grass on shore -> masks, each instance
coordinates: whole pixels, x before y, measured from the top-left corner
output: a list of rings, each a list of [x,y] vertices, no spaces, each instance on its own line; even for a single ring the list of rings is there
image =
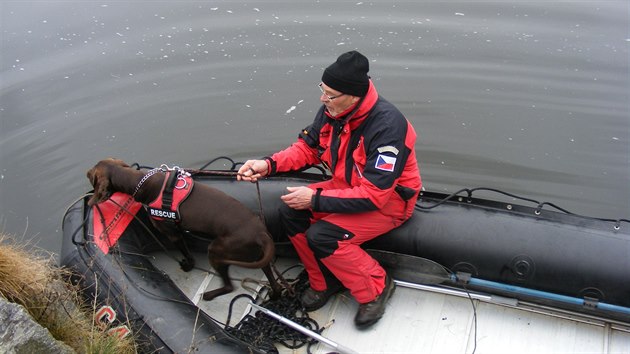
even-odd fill
[[[81,298],[79,288],[67,282],[68,276],[68,271],[55,266],[51,255],[48,259],[41,255],[35,255],[31,252],[26,251],[26,246],[18,244],[6,235],[0,234],[0,295],[9,301],[23,306],[38,323],[49,330],[54,338],[65,343],[79,353],[97,354],[120,354],[135,353],[136,349],[134,341],[131,335],[121,339],[107,333],[108,328],[101,325],[93,320],[95,311],[90,304],[85,304]]]

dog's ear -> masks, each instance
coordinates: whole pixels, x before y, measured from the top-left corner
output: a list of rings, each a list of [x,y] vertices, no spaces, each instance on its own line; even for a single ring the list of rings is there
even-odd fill
[[[110,182],[108,178],[104,176],[99,176],[97,169],[91,169],[88,173],[88,177],[94,188],[94,193],[92,197],[88,201],[88,206],[92,206],[108,199],[110,195]]]

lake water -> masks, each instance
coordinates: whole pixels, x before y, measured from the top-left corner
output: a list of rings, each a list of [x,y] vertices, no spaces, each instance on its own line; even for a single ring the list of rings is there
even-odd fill
[[[370,73],[381,95],[396,104],[414,125],[420,136],[416,147],[426,190],[453,192],[464,187],[490,187],[559,205],[576,213],[609,218],[626,218],[630,215],[629,2],[625,1],[478,1],[455,2],[433,1],[223,1],[219,2],[181,1],[5,1],[1,2],[0,143],[0,230],[57,253],[61,245],[61,217],[70,203],[91,189],[84,172],[100,159],[113,156],[147,165],[169,164],[197,168],[213,157],[227,155],[239,160],[266,155],[292,143],[300,129],[310,123],[319,105],[318,83],[323,69],[345,51],[357,49],[370,58]]]

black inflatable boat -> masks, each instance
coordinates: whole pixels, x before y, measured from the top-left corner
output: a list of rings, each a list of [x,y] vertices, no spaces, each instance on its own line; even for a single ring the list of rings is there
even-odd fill
[[[489,294],[572,313],[610,320],[621,325],[630,324],[630,225],[627,220],[606,220],[574,215],[550,203],[542,203],[486,188],[462,190],[450,195],[427,191],[421,193],[414,216],[399,228],[364,246],[402,283],[437,284],[445,288]],[[156,267],[150,255],[172,251],[172,247],[161,240],[149,223],[145,210],[125,195],[117,194],[108,208],[88,208],[86,195],[68,208],[63,220],[63,243],[60,264],[73,269],[77,281],[85,287],[87,297],[99,304],[97,319],[110,323],[114,334],[123,336],[132,331],[138,338],[143,352],[212,353],[266,352],[226,332],[211,313],[200,309],[186,292],[163,270]],[[204,170],[193,176],[196,183],[203,183],[219,189],[241,201],[256,213],[262,212],[267,226],[277,243],[278,255],[288,258],[292,256],[277,216],[279,197],[288,185],[302,185],[326,178],[324,174],[311,171],[266,178],[257,185],[235,181],[232,171]],[[191,248],[205,250],[203,242],[192,237]]]

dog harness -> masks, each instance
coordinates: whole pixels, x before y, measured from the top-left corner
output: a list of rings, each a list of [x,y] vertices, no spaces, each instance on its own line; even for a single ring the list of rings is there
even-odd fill
[[[164,172],[166,173],[161,191],[155,200],[147,205],[147,209],[148,213],[153,219],[161,221],[170,221],[178,224],[181,220],[179,212],[179,206],[186,200],[193,188],[194,182],[190,174],[175,166],[173,169],[166,168]]]

